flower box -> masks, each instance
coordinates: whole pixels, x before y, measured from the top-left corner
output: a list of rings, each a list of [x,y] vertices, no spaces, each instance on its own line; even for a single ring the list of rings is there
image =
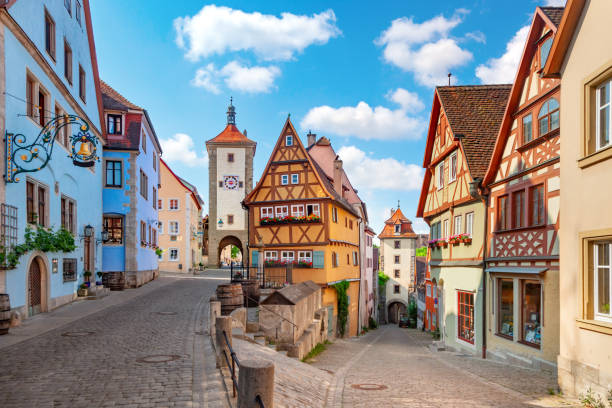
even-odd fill
[[[260,220],[260,225],[275,225],[284,224],[307,223],[316,223],[321,221],[320,216],[314,215],[297,217],[293,216],[279,217],[265,217]]]
[[[271,261],[264,261],[264,266],[267,267],[286,267],[287,265],[291,265],[296,268],[312,268],[313,266],[312,262],[304,261],[283,261],[273,260]]]
[[[453,245],[458,245],[461,243],[462,239],[460,234],[458,235],[454,235],[449,238],[449,243]]]
[[[448,246],[448,242],[445,240],[439,240],[437,241],[437,245],[440,249],[442,247],[446,247]]]
[[[472,237],[468,234],[462,234],[461,237],[461,241],[466,244],[471,244],[472,240]]]

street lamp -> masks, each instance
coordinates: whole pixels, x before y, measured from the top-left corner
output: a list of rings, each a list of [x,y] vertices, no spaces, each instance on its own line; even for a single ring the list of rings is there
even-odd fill
[[[89,224],[84,227],[84,237],[91,238],[93,235],[93,227]]]

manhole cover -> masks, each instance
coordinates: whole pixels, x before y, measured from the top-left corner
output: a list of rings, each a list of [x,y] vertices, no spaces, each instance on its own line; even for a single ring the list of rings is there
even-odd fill
[[[159,315],[164,315],[168,316],[173,315],[177,315],[177,312],[164,311],[160,312],[154,312]]]
[[[62,333],[62,336],[67,337],[82,337],[92,335],[96,332],[90,331],[75,331],[73,332],[68,332]]]
[[[173,361],[177,360],[181,358],[179,355],[149,355],[151,356],[146,356],[136,360],[137,362],[148,363],[160,363]]]
[[[352,384],[351,387],[357,389],[370,391],[381,390],[387,389],[388,387],[384,385],[376,384]]]

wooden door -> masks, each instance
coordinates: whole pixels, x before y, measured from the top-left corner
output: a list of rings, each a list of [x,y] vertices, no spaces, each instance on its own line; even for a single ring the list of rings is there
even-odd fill
[[[29,291],[29,315],[31,316],[37,314],[41,312],[42,291],[41,272],[38,261],[34,259],[31,264],[29,272],[28,293]]]

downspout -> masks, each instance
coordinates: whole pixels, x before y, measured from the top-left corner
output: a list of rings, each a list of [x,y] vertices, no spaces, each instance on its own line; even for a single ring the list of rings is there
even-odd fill
[[[486,323],[487,319],[487,283],[486,260],[488,248],[488,222],[489,216],[488,212],[489,198],[489,194],[484,193],[485,189],[479,184],[483,181],[481,178],[477,178],[472,182],[470,184],[470,193],[472,193],[472,189],[475,194],[480,197],[485,206],[485,219],[483,224],[484,228],[483,251],[483,267],[482,265],[483,274],[482,313],[482,358],[486,360],[487,335],[486,331],[487,327]]]

